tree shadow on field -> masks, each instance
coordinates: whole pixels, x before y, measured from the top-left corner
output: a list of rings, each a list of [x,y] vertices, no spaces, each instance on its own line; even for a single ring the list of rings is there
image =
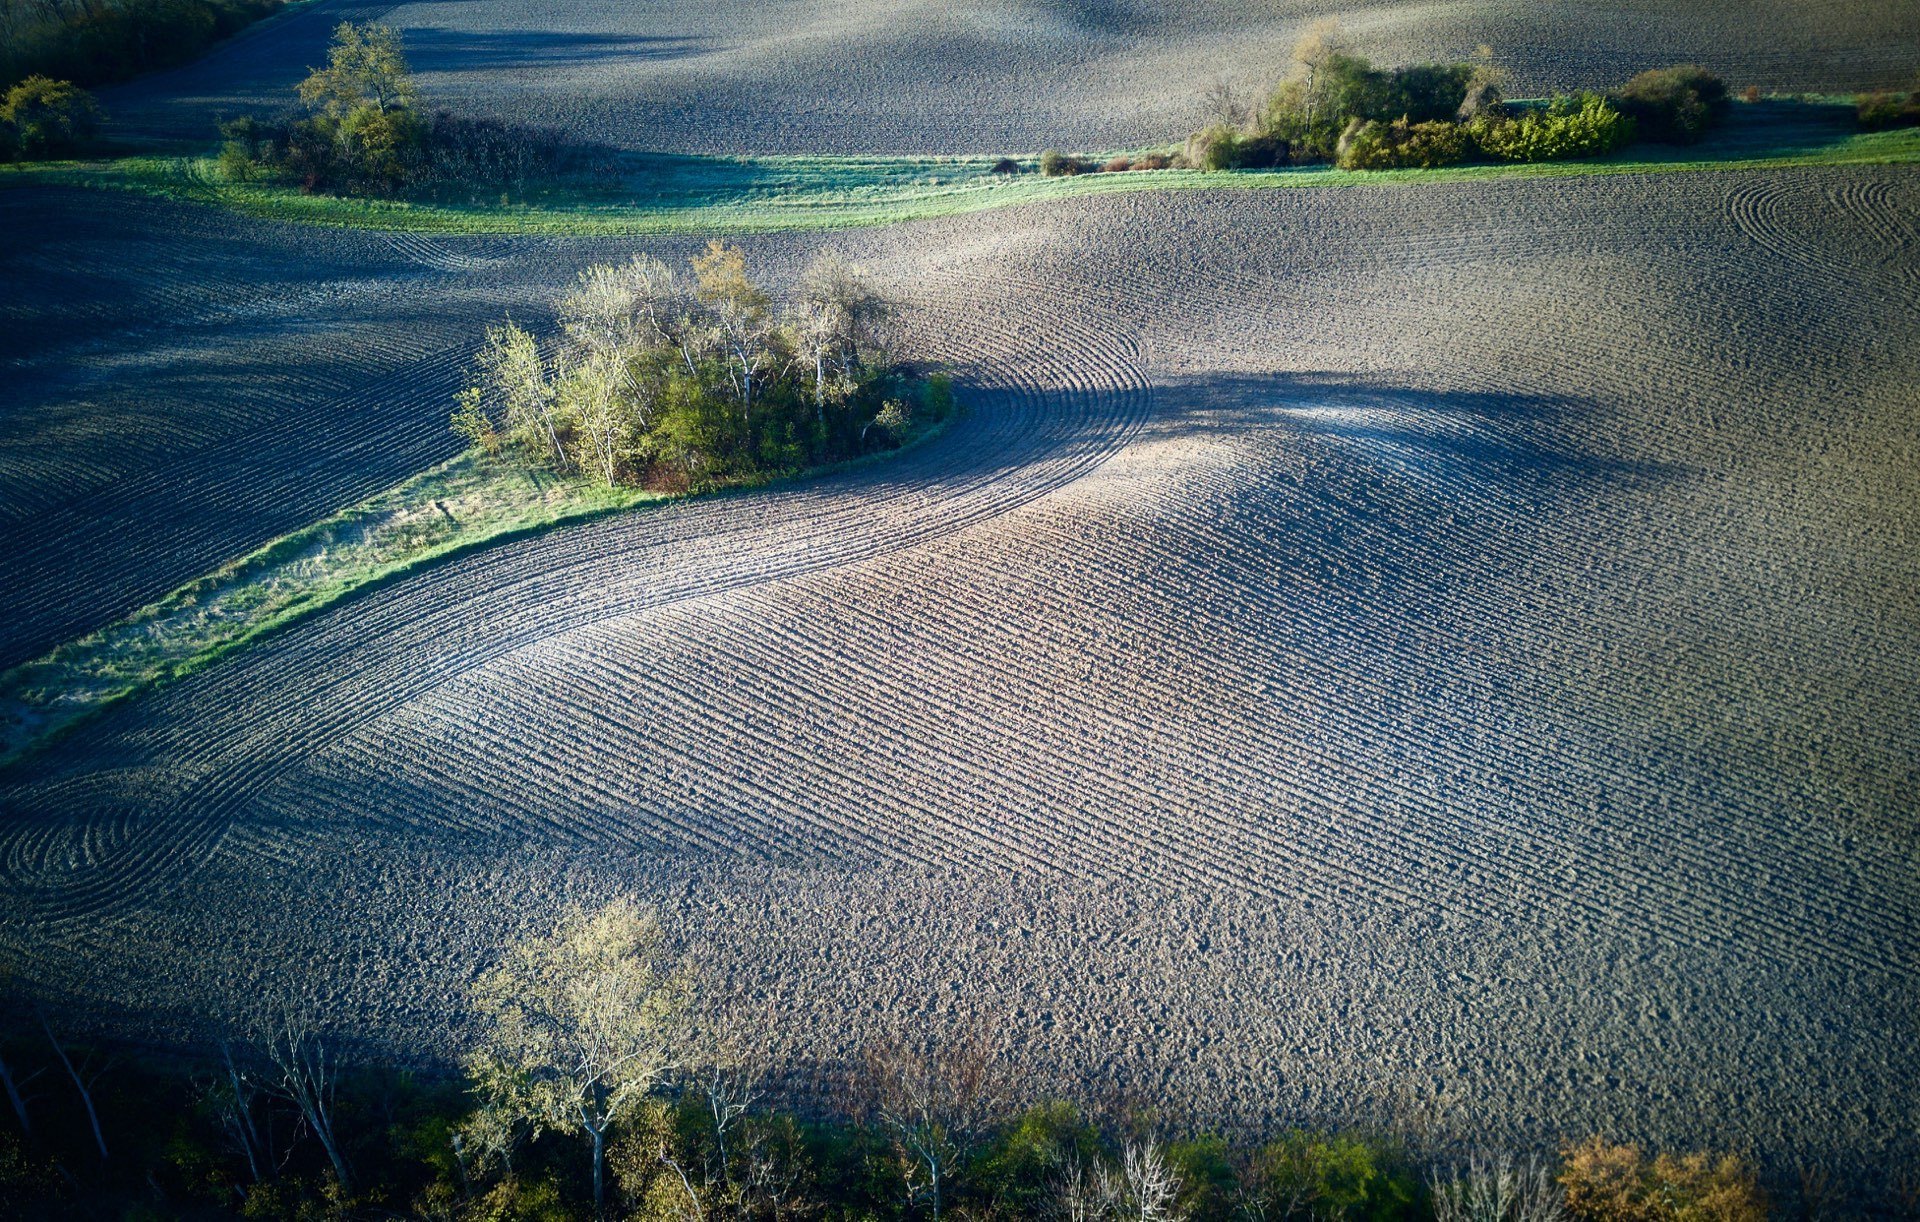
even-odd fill
[[[711,48],[702,40],[688,37],[606,33],[581,33],[546,30],[479,30],[412,28],[405,30],[405,43],[412,66],[418,72],[454,74],[518,68],[547,68],[583,64],[607,64],[669,60],[702,54]]]
[[[1383,464],[1432,478],[1591,494],[1598,486],[1656,482],[1677,474],[1675,465],[1627,455],[1606,430],[1614,414],[1590,401],[1566,395],[1427,389],[1325,371],[1273,375],[1209,374],[1158,381],[1156,422],[1148,426],[1147,437],[1256,441],[1287,436],[1339,444],[1359,455],[1372,455]]]

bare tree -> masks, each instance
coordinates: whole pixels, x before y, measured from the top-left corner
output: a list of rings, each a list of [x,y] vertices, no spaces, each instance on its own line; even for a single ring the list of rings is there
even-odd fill
[[[1050,1215],[1062,1222],[1094,1222],[1107,1217],[1109,1207],[1108,1178],[1104,1169],[1097,1166],[1091,1168],[1076,1154],[1069,1159],[1054,1178]]]
[[[343,1198],[352,1196],[352,1177],[336,1132],[336,1094],[342,1070],[337,1053],[308,1020],[288,1012],[266,1036],[265,1050],[278,1075],[272,1091],[294,1107],[321,1145],[330,1162]]]
[[[222,1040],[221,1048],[224,1072],[200,1085],[200,1096],[204,1105],[215,1117],[228,1144],[243,1157],[248,1167],[250,1184],[256,1186],[264,1182],[274,1168],[271,1150],[257,1120],[257,1108],[263,1089],[253,1075],[241,1068],[230,1043]]]
[[[1123,1189],[1115,1216],[1139,1222],[1166,1222],[1184,1215],[1176,1205],[1182,1185],[1178,1174],[1170,1167],[1160,1146],[1152,1140],[1126,1143],[1120,1169],[1120,1181]]]
[[[697,282],[696,299],[710,310],[713,325],[727,359],[728,374],[744,419],[751,413],[758,376],[772,358],[769,343],[774,331],[768,295],[746,276],[744,251],[715,240],[692,262]]]
[[[516,945],[474,987],[474,1001],[486,1028],[483,1044],[470,1064],[483,1098],[506,1115],[537,1127],[582,1134],[590,1140],[595,1213],[604,1214],[605,1147],[608,1131],[635,1112],[686,1061],[690,971],[672,965],[658,916],[625,897],[594,911],[576,908],[567,912],[551,935]]]
[[[864,271],[830,250],[815,260],[803,278],[800,297],[791,326],[796,351],[810,360],[814,367],[816,403],[823,412],[831,377],[850,382],[860,371],[867,353],[882,346],[881,330],[891,314],[889,303],[871,283]]]
[[[1300,84],[1305,104],[1305,120],[1309,126],[1313,122],[1318,101],[1319,72],[1337,55],[1344,53],[1346,47],[1339,22],[1333,18],[1325,18],[1312,24],[1296,43],[1292,51],[1293,67],[1290,74]]]
[[[84,1075],[75,1065],[54,1032],[43,1011],[38,1016],[43,1031],[80,1096],[100,1158],[104,1163],[108,1158],[108,1151],[92,1095],[91,1086],[109,1065],[103,1064]]]
[[[734,1138],[740,1126],[762,1100],[767,1073],[764,1042],[774,1023],[772,1013],[751,1017],[713,1007],[718,1016],[702,1036],[703,1062],[689,1074],[692,1083],[699,1091],[713,1138],[719,1177],[726,1186],[733,1188]]]
[[[1252,116],[1250,108],[1232,83],[1223,77],[1215,80],[1203,96],[1202,108],[1204,121],[1208,126],[1219,126],[1236,129],[1244,127]]]
[[[648,413],[634,410],[635,404],[652,402],[651,387],[630,377],[627,354],[617,350],[588,352],[568,369],[560,394],[577,442],[573,465],[582,470],[591,469],[601,475],[609,489],[616,485],[620,468],[632,450]]]
[[[1548,1165],[1532,1157],[1522,1164],[1506,1154],[1493,1157],[1475,1154],[1464,1170],[1446,1174],[1437,1170],[1428,1177],[1436,1222],[1565,1222],[1567,1215],[1561,1190]]]
[[[897,1040],[868,1050],[867,1067],[877,1118],[894,1139],[910,1203],[925,1200],[937,1221],[958,1163],[1005,1108],[1010,1092],[1001,1058],[981,1028],[955,1032],[918,1051]]]

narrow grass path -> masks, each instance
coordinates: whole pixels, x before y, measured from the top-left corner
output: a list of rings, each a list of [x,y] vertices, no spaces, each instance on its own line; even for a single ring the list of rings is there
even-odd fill
[[[1142,191],[1353,187],[1603,175],[1780,169],[1816,166],[1920,163],[1920,128],[1863,134],[1854,130],[1851,107],[1840,103],[1771,100],[1738,106],[1732,118],[1704,143],[1683,149],[1639,144],[1612,158],[1536,164],[1481,164],[1422,170],[1350,172],[1321,167],[1211,173],[1187,170],[1135,171],[1043,179],[1026,163],[1018,175],[995,175],[993,157],[725,157],[652,154],[627,154],[609,186],[549,190],[523,202],[473,199],[462,204],[310,196],[288,187],[226,181],[209,157],[150,157],[0,167],[0,186],[41,184],[124,190],[162,198],[215,204],[254,218],[320,225],[429,233],[601,236],[775,232],[876,226],[1094,194]]]
[[[0,675],[0,765],[11,761],[124,698],[201,669],[234,649],[353,594],[462,553],[574,521],[669,498],[635,488],[608,488],[580,478],[562,479],[469,452],[341,512],[286,535],[79,640]]]
[[[607,486],[582,476],[559,477],[471,450],[316,523],[291,532],[76,641],[0,674],[0,768],[8,765],[127,698],[194,673],[250,642],[360,593],[467,553],[615,512],[707,495],[739,494],[792,479],[804,479],[886,461],[940,436],[961,413],[957,410],[912,434],[897,448],[802,471],[777,473],[690,494]]]

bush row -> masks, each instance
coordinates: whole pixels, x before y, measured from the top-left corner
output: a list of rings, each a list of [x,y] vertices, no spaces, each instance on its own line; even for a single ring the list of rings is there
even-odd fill
[[[1285,1126],[1259,1138],[1177,1130],[1147,1106],[1116,1104],[1097,1115],[1069,1101],[1033,1099],[1007,1030],[933,1022],[921,1031],[869,1039],[849,1060],[815,1070],[821,1105],[808,1114],[773,1106],[770,1012],[729,1004],[649,909],[629,897],[567,910],[553,928],[509,947],[471,984],[460,1021],[461,1073],[429,1082],[363,1057],[300,1011],[267,1000],[204,1062],[165,1070],[124,1064],[62,1038],[42,1014],[0,1037],[0,1070],[12,1116],[0,1124],[0,1215],[26,1217],[410,1218],[465,1222],[517,1219],[935,1219],[1338,1220],[1467,1222],[1759,1222],[1769,1207],[1750,1163],[1730,1154],[1648,1151],[1595,1137],[1563,1146],[1554,1160],[1477,1157],[1436,1161],[1385,1135]],[[1829,1203],[1812,1177],[1799,1195],[1811,1217]]]
[[[1863,130],[1871,131],[1913,126],[1920,126],[1920,80],[1916,80],[1914,89],[1908,92],[1877,92],[1858,98],[1856,112],[1859,125]]]
[[[498,193],[503,203],[565,178],[596,178],[611,170],[604,151],[568,144],[554,131],[422,111],[398,32],[386,25],[343,23],[335,29],[326,66],[313,71],[297,88],[300,110],[271,119],[248,115],[221,124],[220,170],[232,182],[262,181],[296,185],[306,192],[409,197],[477,203]]]
[[[1330,162],[1354,170],[1445,166],[1477,157],[1498,161],[1527,162],[1609,155],[1638,138],[1682,145],[1696,141],[1726,112],[1730,101],[1724,83],[1701,67],[1684,65],[1640,73],[1611,94],[1579,93],[1530,104],[1507,102],[1502,95],[1504,73],[1487,61],[1419,64],[1381,70],[1343,47],[1337,25],[1322,22],[1295,45],[1292,69],[1257,108],[1244,105],[1223,84],[1208,97],[1212,120],[1175,153],[1155,155],[1155,168],[1251,169]],[[1041,159],[1041,173],[1054,176],[1142,167],[1143,158],[1121,158],[1102,166],[1051,151]]]

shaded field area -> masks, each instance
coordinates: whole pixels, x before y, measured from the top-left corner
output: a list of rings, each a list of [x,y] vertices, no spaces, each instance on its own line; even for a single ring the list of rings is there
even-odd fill
[[[1339,17],[1361,52],[1383,62],[1460,58],[1487,44],[1511,67],[1520,93],[1612,85],[1648,66],[1695,59],[1740,85],[1770,90],[1852,90],[1903,85],[1920,59],[1920,5],[1911,0],[1873,0],[1837,5],[1810,0],[1715,0],[1701,5],[1647,0],[1600,10],[1576,3],[1487,0],[1445,5],[1395,3],[1365,7],[1296,0],[1252,10],[1227,0],[1180,4],[1159,0],[995,0],[957,5],[930,2],[849,4],[796,0],[750,6],[673,2],[639,8],[598,0],[552,5],[510,0],[389,4],[381,0],[326,0],[242,36],[189,69],[113,91],[104,98],[121,138],[200,145],[209,138],[210,115],[283,106],[295,82],[322,59],[328,31],[338,20],[380,20],[402,29],[428,98],[464,114],[558,127],[573,137],[624,148],[706,153],[1036,153],[1045,148],[1125,148],[1166,139],[1194,126],[1206,88],[1223,73],[1245,87],[1265,88],[1278,78],[1293,40],[1317,18]]]
[[[1861,133],[1850,105],[1772,99],[1736,107],[1730,120],[1699,143],[1686,146],[1635,145],[1608,158],[1527,164],[1479,164],[1355,173],[1324,166],[1226,173],[1174,170],[1040,177],[1031,161],[1017,174],[995,173],[996,157],[717,156],[630,152],[617,159],[605,183],[596,186],[554,185],[519,203],[485,198],[435,203],[303,193],[292,187],[228,181],[209,157],[146,157],[22,167],[0,176],[0,186],[66,186],[128,191],[169,200],[215,204],[257,219],[437,235],[525,234],[568,237],[760,233],[854,228],[966,214],[1014,205],[1099,195],[1178,190],[1259,190],[1454,183],[1513,179],[1920,163],[1920,128]]]
[[[274,539],[366,498],[453,454],[461,444],[446,427],[455,389],[485,326],[511,313],[540,320],[554,291],[585,266],[632,252],[632,244],[440,242],[418,235],[354,233],[255,223],[208,208],[34,188],[0,193],[0,224],[32,238],[0,249],[0,364],[0,474],[10,491],[0,507],[0,543],[12,560],[0,596],[0,670],[77,638]],[[696,244],[653,240],[646,247],[673,258]]]
[[[569,900],[634,889],[706,951],[730,989],[787,1017],[775,1045],[797,1084],[888,1030],[980,1019],[1010,1030],[1039,1090],[1133,1094],[1223,1124],[1370,1117],[1443,1138],[1523,1141],[1584,1130],[1821,1158],[1875,1184],[1912,1163],[1920,896],[1910,865],[1920,825],[1920,460],[1915,441],[1920,182],[1909,169],[1856,169],[1093,197],[835,236],[904,300],[904,347],[953,366],[969,410],[943,437],[890,463],[734,500],[680,503],[515,542],[394,583],[112,713],[0,777],[0,943],[41,993],[143,1040],[203,1039],[245,997],[295,995],[384,1046],[435,1049],[475,967]],[[467,274],[491,309],[558,264],[540,239],[438,239],[434,259],[498,257],[513,272]],[[792,267],[821,237],[756,239],[768,263]],[[237,242],[289,232],[226,217]],[[305,244],[373,240],[303,229]]]

